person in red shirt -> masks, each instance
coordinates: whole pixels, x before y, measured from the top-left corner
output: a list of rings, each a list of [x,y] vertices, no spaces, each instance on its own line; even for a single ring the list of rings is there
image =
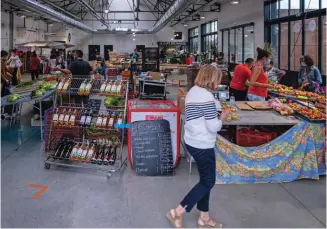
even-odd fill
[[[30,69],[32,81],[34,81],[36,76],[36,79],[39,79],[39,75],[38,68],[40,63],[40,59],[37,56],[36,52],[34,51],[32,54],[32,55],[30,59]]]
[[[245,85],[247,80],[251,81],[250,80],[251,76],[252,73],[250,69],[252,68],[254,60],[251,58],[247,58],[249,59],[246,59],[244,64],[240,64],[235,67],[233,76],[232,80],[230,84],[230,95],[235,97],[235,101],[245,101],[246,99],[246,89]]]
[[[192,57],[190,55],[189,53],[186,59],[186,65],[191,65],[192,63]]]
[[[268,77],[264,70],[269,65],[271,61],[270,57],[271,55],[269,52],[260,48],[257,48],[257,61],[254,66],[252,70],[251,80],[250,81],[250,86],[248,90],[247,98],[251,101],[265,101],[265,99],[268,95],[268,88],[272,88],[274,86],[268,83]]]

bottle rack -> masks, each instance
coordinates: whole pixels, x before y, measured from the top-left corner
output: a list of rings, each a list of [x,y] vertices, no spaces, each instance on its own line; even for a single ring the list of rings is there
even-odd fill
[[[117,124],[125,123],[127,112],[128,88],[129,82],[125,80],[115,81],[120,90],[106,91],[103,90],[103,83],[114,82],[111,80],[91,79],[87,79],[87,82],[93,82],[88,91],[84,91],[83,96],[91,96],[96,95],[98,99],[101,99],[103,105],[97,113],[81,104],[73,104],[69,97],[79,95],[81,84],[85,81],[86,77],[74,78],[67,78],[63,79],[69,82],[69,86],[64,90],[57,90],[53,112],[51,121],[49,125],[50,129],[45,148],[47,155],[45,162],[45,168],[50,169],[51,165],[56,165],[69,167],[95,169],[107,172],[108,179],[113,172],[120,171],[123,166],[127,164],[127,156],[123,157],[123,145],[125,134],[125,128],[117,128]],[[99,160],[95,163],[82,157],[75,159],[72,155],[74,148],[78,144],[84,147],[88,156],[92,144],[94,144],[94,151],[97,152],[100,139],[108,141],[108,145],[114,142],[111,149],[106,151],[106,155],[109,162]],[[65,137],[70,140],[63,143],[68,145],[59,151],[58,147]],[[63,95],[69,98],[69,102],[65,104],[61,101]],[[74,114],[75,120],[71,119]],[[69,144],[73,144],[70,148]],[[111,159],[115,156],[115,160]]]

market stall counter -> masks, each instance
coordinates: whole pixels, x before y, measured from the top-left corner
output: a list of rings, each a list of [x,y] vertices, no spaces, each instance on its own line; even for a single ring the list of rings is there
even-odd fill
[[[299,179],[319,179],[319,175],[323,175],[326,173],[325,152],[326,148],[325,139],[326,124],[322,123],[311,123],[300,118],[292,116],[281,116],[275,110],[246,111],[237,109],[240,119],[224,123],[225,125],[234,126],[250,125],[251,126],[279,126],[288,125],[292,127],[282,134],[268,143],[254,147],[246,147],[235,144],[218,134],[215,147],[216,155],[216,184],[243,183],[253,183],[290,182]]]

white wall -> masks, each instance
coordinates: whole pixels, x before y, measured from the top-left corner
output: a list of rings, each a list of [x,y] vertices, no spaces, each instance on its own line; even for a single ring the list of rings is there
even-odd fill
[[[242,0],[239,4],[235,5],[228,3],[221,5],[221,12],[217,13],[205,13],[206,19],[199,21],[188,23],[188,28],[199,26],[199,31],[201,31],[200,28],[201,24],[210,21],[214,19],[218,19],[218,52],[222,51],[221,42],[221,34],[220,30],[226,28],[247,23],[254,22],[254,48],[264,46],[264,8],[263,4],[264,0]],[[208,7],[203,9],[204,11],[208,10]],[[199,38],[199,47],[201,47],[200,40]],[[228,44],[225,43],[224,46]]]
[[[14,19],[13,44],[14,46],[21,43],[38,40],[38,41],[42,41],[45,39],[46,25],[43,21],[38,21],[31,18],[25,18],[25,27],[27,28],[24,28],[24,18],[19,17],[16,15],[14,15]],[[1,22],[2,26],[1,31],[1,49],[9,51],[9,13],[3,12],[1,12]],[[33,31],[28,31],[28,30],[32,30]]]

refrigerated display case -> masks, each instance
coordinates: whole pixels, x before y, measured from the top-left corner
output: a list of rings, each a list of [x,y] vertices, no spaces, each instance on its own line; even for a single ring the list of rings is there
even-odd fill
[[[174,167],[176,167],[179,159],[180,149],[180,111],[176,105],[172,101],[168,100],[128,100],[128,124],[136,121],[151,120],[159,120],[164,119],[169,121],[171,130],[172,148],[174,163]],[[128,156],[131,166],[133,167],[132,157],[131,138],[131,134],[129,129],[128,134]]]

